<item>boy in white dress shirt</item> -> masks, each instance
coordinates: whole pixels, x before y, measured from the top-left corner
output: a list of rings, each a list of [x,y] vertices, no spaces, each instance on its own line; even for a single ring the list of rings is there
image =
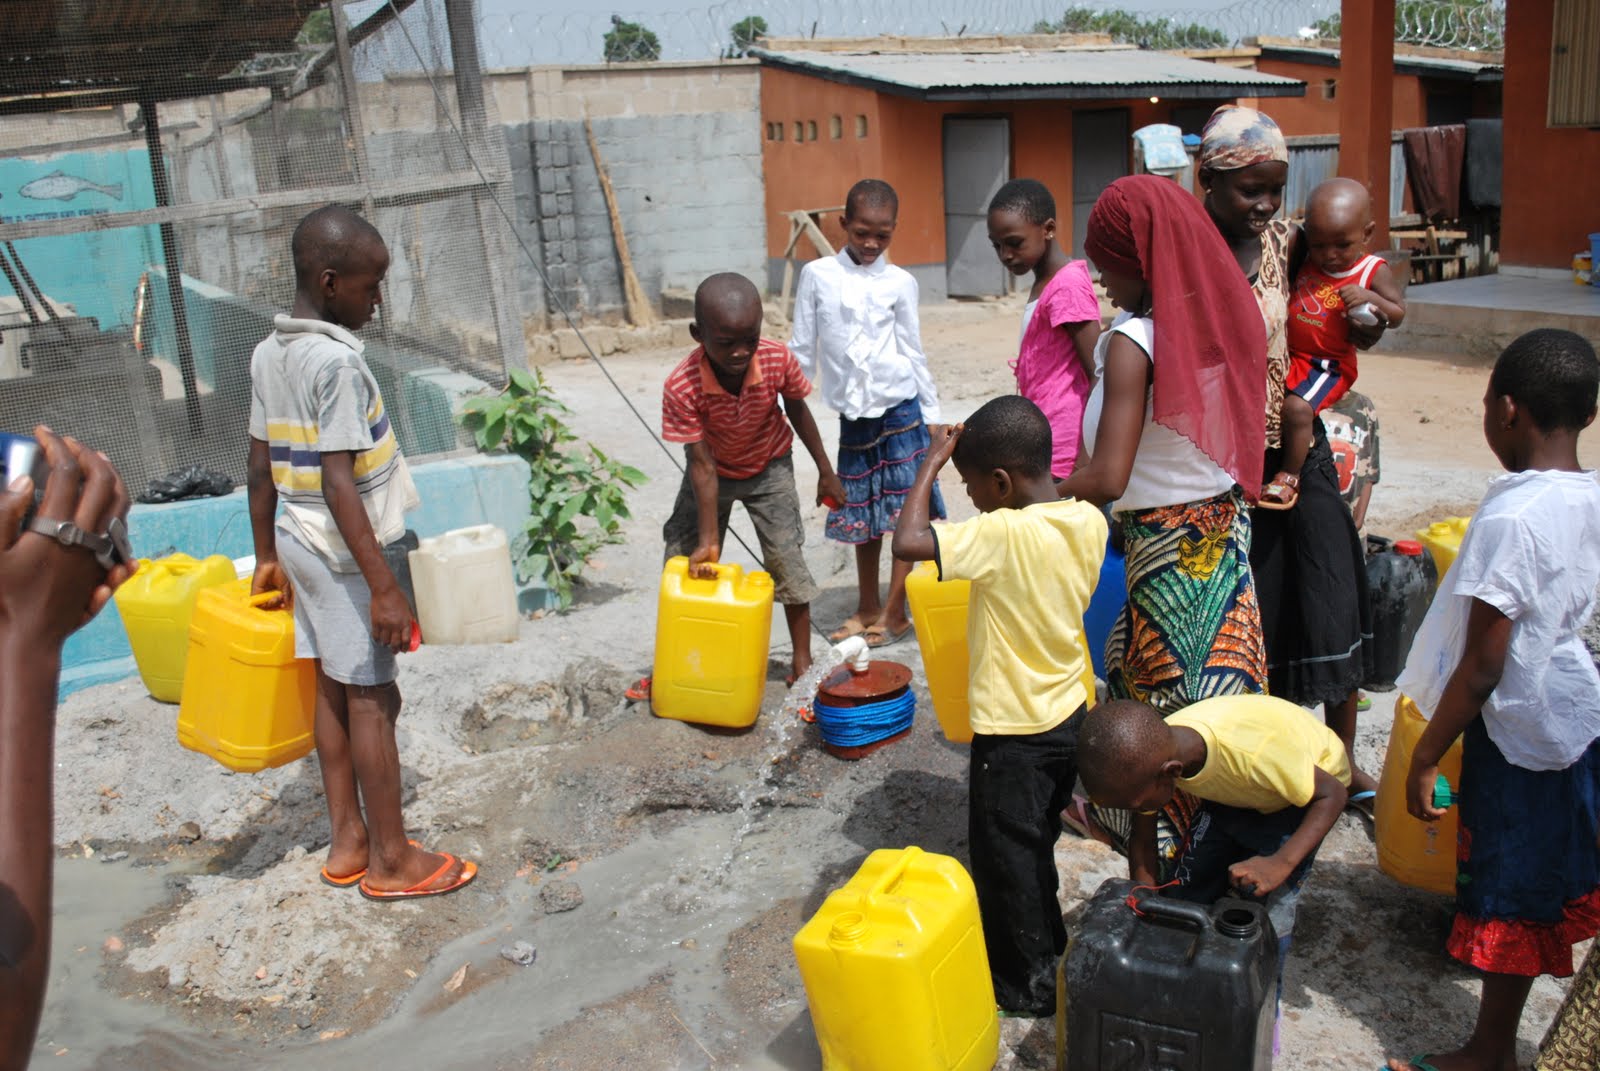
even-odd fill
[[[827,537],[856,547],[858,607],[829,638],[834,642],[865,632],[869,647],[885,646],[902,638],[912,628],[906,612],[905,583],[912,563],[893,561],[887,598],[880,600],[879,573],[883,536],[892,532],[930,441],[927,425],[940,421],[939,401],[921,345],[918,317],[918,285],[910,272],[889,263],[886,256],[897,221],[898,199],[892,187],[879,179],[862,179],[850,189],[841,223],[846,235],[846,247],[836,255],[807,263],[798,283],[790,347],[807,378],[818,384],[823,402],[841,414],[841,431],[837,471],[846,491],[846,501],[830,504],[826,527]],[[933,487],[932,515],[940,520],[946,515],[938,486]]]

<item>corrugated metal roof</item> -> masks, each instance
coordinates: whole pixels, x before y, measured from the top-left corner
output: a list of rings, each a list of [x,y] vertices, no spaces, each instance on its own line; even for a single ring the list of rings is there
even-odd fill
[[[1428,76],[1447,76],[1495,78],[1503,73],[1503,59],[1499,58],[1479,60],[1411,54],[1397,51],[1393,57],[1395,72]],[[1295,60],[1329,66],[1338,66],[1340,62],[1339,50],[1310,46],[1300,46],[1262,43],[1259,47],[1263,57]]]
[[[74,94],[99,94],[110,97],[120,92],[165,98],[218,92],[220,79],[256,53],[292,51],[298,31],[320,0],[95,0],[31,0],[5,3],[5,30],[0,36],[0,95],[10,98],[34,95],[67,103]]]
[[[1048,51],[1023,50],[982,52],[850,52],[752,51],[766,64],[827,79],[863,85],[889,92],[932,100],[1117,99],[1156,95],[1172,98],[1303,96],[1305,82],[1249,70],[1232,68],[1162,52],[1128,49],[1094,50],[1064,49]]]

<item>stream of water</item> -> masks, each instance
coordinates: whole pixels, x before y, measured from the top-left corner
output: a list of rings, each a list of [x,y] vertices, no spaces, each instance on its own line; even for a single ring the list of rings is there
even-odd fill
[[[767,723],[772,726],[770,743],[757,760],[754,777],[741,788],[738,794],[737,824],[724,857],[711,874],[712,880],[719,884],[725,880],[745,839],[758,821],[760,806],[771,798],[777,787],[776,767],[788,752],[792,735],[801,723],[800,711],[814,703],[821,682],[841,664],[843,659],[837,648],[828,645],[805,673],[790,686],[775,714],[768,716]]]

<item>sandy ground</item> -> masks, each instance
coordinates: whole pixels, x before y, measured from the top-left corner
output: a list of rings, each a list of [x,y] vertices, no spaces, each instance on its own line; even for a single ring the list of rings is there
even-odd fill
[[[327,830],[314,758],[256,776],[234,775],[175,744],[173,708],[149,700],[135,679],[75,694],[61,708],[56,803],[61,860],[52,987],[35,1059],[44,1068],[204,1069],[246,1059],[263,1070],[390,1062],[441,1068],[813,1068],[821,1066],[789,941],[802,923],[873,849],[914,844],[966,860],[965,749],[945,742],[925,702],[911,737],[854,764],[828,757],[812,729],[779,714],[787,652],[778,616],[764,717],[747,733],[722,733],[655,718],[621,694],[651,663],[660,527],[678,486],[678,472],[591,362],[568,362],[546,369],[581,435],[650,473],[624,543],[604,551],[574,612],[525,622],[515,645],[424,649],[403,661],[401,744],[413,836],[481,861],[482,877],[463,894],[420,904],[374,905],[316,882]],[[1285,986],[1282,1068],[1375,1067],[1379,1056],[1442,1047],[1464,1034],[1476,1003],[1476,982],[1442,952],[1450,902],[1399,886],[1377,870],[1368,829],[1347,816],[1321,851]],[[1485,372],[1415,355],[1365,359],[1361,386],[1379,402],[1385,477],[1371,508],[1371,528],[1393,535],[1471,507],[1496,469],[1478,426]],[[1019,307],[999,302],[926,309],[924,335],[951,419],[1007,388]],[[818,509],[806,551],[825,592],[814,606],[818,623],[829,628],[852,608],[854,578],[846,552],[823,541]],[[1068,913],[1124,864],[1107,850],[1068,836],[1056,851]],[[661,381],[679,352],[611,358],[622,391],[654,425]],[[1052,1023],[1007,1021],[1000,1067],[1051,1067]],[[1521,1033],[1527,1057],[1560,1002],[1561,982],[1539,980]],[[1362,721],[1360,751],[1369,770],[1380,768],[1391,708],[1382,695]],[[528,966],[500,954],[520,940],[538,951]],[[915,643],[885,653],[921,672]],[[956,517],[972,512],[957,484],[945,488]],[[802,489],[816,479],[810,459],[796,456]],[[831,450],[838,422],[819,413]]]

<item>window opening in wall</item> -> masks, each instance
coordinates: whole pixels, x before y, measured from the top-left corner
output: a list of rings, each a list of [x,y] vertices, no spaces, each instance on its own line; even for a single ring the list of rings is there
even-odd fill
[[[857,114],[855,122],[855,136],[858,138],[866,138],[868,131],[868,124],[867,117],[863,114]]]
[[[807,122],[807,140],[813,141],[817,140],[818,134],[818,129],[817,124],[814,120]]]
[[[794,140],[797,142],[804,142],[804,123],[801,121],[795,121],[793,125],[794,129]]]
[[[1335,100],[1337,95],[1337,79],[1325,79],[1322,83],[1322,99],[1327,100]]]
[[[769,122],[766,125],[766,136],[768,141],[779,141],[783,140],[783,127],[781,123]]]
[[[832,115],[829,121],[830,137],[834,140],[839,140],[842,136],[842,118],[838,115]]]

